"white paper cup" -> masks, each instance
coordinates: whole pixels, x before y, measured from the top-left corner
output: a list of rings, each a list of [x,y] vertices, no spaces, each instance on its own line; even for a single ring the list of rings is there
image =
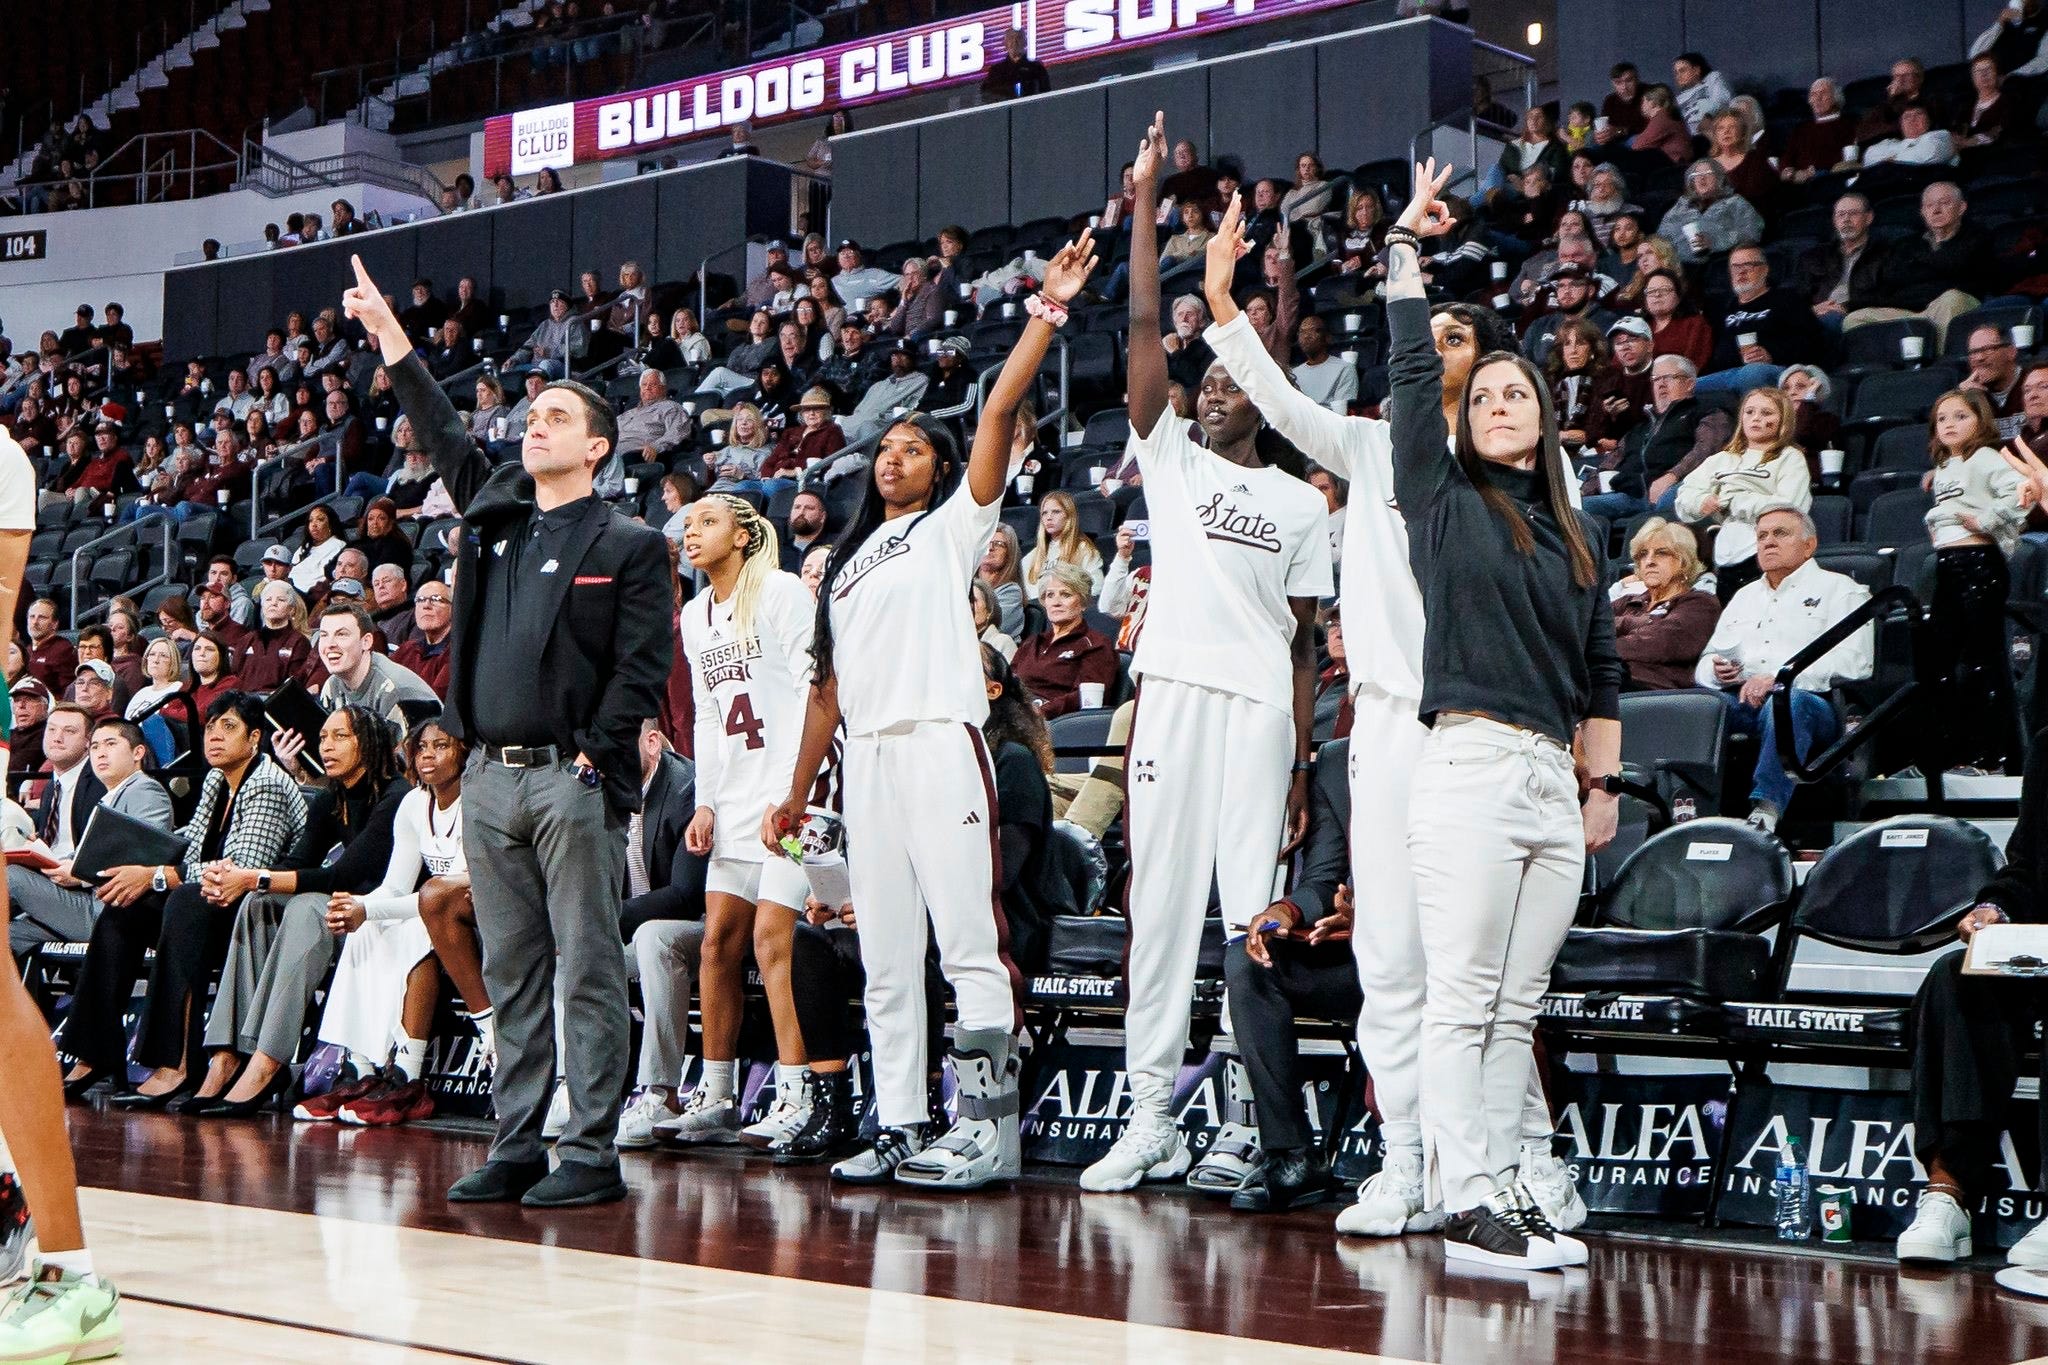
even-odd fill
[[[1925,339],[1916,335],[1905,335],[1900,338],[1900,351],[1903,358],[1910,361],[1922,358],[1925,348]]]
[[[1005,318],[1013,318],[1017,315],[1018,309],[1018,305],[1014,302],[1004,302],[1002,313]]]
[[[969,283],[962,282],[958,287],[959,297],[963,300],[967,300],[972,298],[973,294],[973,286]]]
[[[381,415],[375,418],[376,429],[380,432],[387,430],[388,421],[387,417]]]
[[[722,428],[714,428],[711,433],[711,440],[714,447],[721,447],[726,443],[727,431]]]
[[[695,416],[697,412],[698,406],[694,400],[688,400],[683,403],[683,407],[688,415]]]
[[[2017,324],[2011,328],[2012,339],[2016,348],[2023,351],[2032,349],[2035,341],[2035,327],[2031,324]]]
[[[1105,496],[1112,495],[1122,487],[1122,481],[1112,477],[1102,479],[1100,486]]]
[[[1503,292],[1494,296],[1492,302],[1493,308],[1497,311],[1506,312],[1512,305],[1513,300],[1508,293]]]
[[[173,418],[175,410],[174,405],[167,403],[164,407],[164,414],[167,419]]]
[[[1083,682],[1078,686],[1080,705],[1086,709],[1094,709],[1103,706],[1106,688],[1104,684]]]
[[[1596,133],[1606,133],[1611,126],[1611,120],[1605,115],[1596,116],[1594,127]]]
[[[482,344],[482,337],[472,339],[472,347],[474,353],[481,354],[483,349]]]
[[[116,512],[116,504],[112,502],[108,502],[103,505],[102,510],[103,517],[107,520],[111,521],[114,517]]]
[[[507,429],[507,418],[497,418],[492,421],[490,429],[492,441],[502,441],[505,437]]]
[[[1599,471],[1598,478],[1599,488],[1602,493],[1612,493],[1617,475],[1617,471]]]
[[[1842,161],[1851,164],[1859,164],[1861,154],[1860,149],[1857,145],[1852,144],[1842,147]]]
[[[1845,451],[1835,448],[1825,448],[1818,453],[1822,474],[1827,477],[1840,476],[1845,464]]]
[[[637,495],[639,491],[640,479],[636,476],[627,476],[624,481],[624,488],[627,495],[632,496]]]
[[[949,309],[944,312],[944,321],[947,326],[954,326],[958,323],[959,314],[957,310]]]
[[[1101,214],[1090,214],[1088,220],[1088,224],[1091,229],[1098,229],[1101,225]]]
[[[1346,313],[1343,320],[1346,331],[1355,333],[1363,326],[1363,315],[1359,313]]]
[[[1346,350],[1340,354],[1342,359],[1346,364],[1354,366],[1357,364],[1360,353],[1355,350]]]
[[[498,317],[498,328],[503,329],[509,327],[509,315],[501,314]]]
[[[1508,276],[1508,267],[1505,261],[1496,260],[1490,264],[1490,277],[1495,281],[1504,281]]]
[[[230,498],[230,492],[226,489],[220,489],[216,491],[217,502],[219,506],[224,508],[229,504]]]
[[[1014,482],[1019,495],[1025,497],[1030,497],[1035,488],[1035,475],[1028,473],[1020,473]]]
[[[1745,332],[1737,335],[1738,348],[1748,348],[1757,345],[1758,334],[1754,332]]]

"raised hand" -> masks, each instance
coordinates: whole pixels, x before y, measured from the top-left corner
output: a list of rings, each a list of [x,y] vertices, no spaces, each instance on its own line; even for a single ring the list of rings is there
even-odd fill
[[[1243,218],[1241,194],[1234,194],[1223,212],[1222,220],[1205,249],[1204,291],[1210,303],[1212,313],[1218,312],[1218,296],[1228,297],[1234,277],[1237,262],[1251,250],[1242,230]]]
[[[1447,163],[1439,173],[1434,157],[1416,165],[1414,190],[1410,200],[1397,221],[1397,225],[1424,237],[1439,235],[1454,226],[1455,220],[1448,205],[1439,196],[1452,177],[1454,168]]]
[[[1097,264],[1092,238],[1092,229],[1084,229],[1076,239],[1062,247],[1049,264],[1040,292],[1055,303],[1064,304],[1078,294]]]
[[[1134,158],[1133,179],[1134,186],[1156,186],[1158,175],[1167,158],[1167,148],[1163,110],[1155,112],[1154,122],[1149,126]]]
[[[2012,443],[2019,453],[2015,455],[2012,450],[2001,448],[2000,453],[2008,465],[2026,481],[2020,491],[2019,502],[2022,507],[2036,503],[2048,505],[2048,468],[2023,438],[2016,435]]]

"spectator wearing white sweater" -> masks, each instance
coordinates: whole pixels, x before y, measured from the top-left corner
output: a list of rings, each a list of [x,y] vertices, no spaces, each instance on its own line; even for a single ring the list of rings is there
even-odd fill
[[[1755,524],[1760,512],[1774,506],[1791,506],[1805,513],[1811,506],[1810,471],[1803,453],[1792,442],[1796,418],[1789,398],[1777,387],[1754,389],[1743,401],[1735,431],[1726,448],[1704,461],[1680,485],[1674,503],[1681,519],[1694,523],[1705,522],[1719,526],[1713,556],[1716,566],[1752,565],[1756,549]],[[1738,570],[1734,577],[1745,583],[1754,573]]]

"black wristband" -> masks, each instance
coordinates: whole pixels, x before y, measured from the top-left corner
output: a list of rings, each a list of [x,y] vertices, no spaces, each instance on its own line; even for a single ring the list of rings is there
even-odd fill
[[[1421,254],[1421,239],[1419,235],[1404,227],[1396,226],[1389,229],[1385,235],[1385,247],[1389,249],[1398,244],[1406,244]]]

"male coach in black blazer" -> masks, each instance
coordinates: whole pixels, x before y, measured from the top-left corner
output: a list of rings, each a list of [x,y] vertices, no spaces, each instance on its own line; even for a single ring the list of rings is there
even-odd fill
[[[644,720],[657,715],[674,656],[673,586],[665,541],[658,531],[625,519],[593,494],[593,477],[616,441],[616,420],[604,399],[583,385],[558,380],[544,388],[530,407],[519,466],[495,466],[473,440],[358,258],[355,287],[345,293],[344,307],[377,341],[402,409],[464,521],[458,543],[448,715],[472,748],[464,785],[465,843],[499,1050],[493,1086],[499,1129],[488,1163],[450,1188],[450,1200],[562,1207],[608,1202],[625,1196],[614,1143],[630,1048],[626,973],[618,933],[627,822],[642,802],[638,740]],[[570,1119],[556,1146],[560,1165],[550,1174],[541,1130],[556,1074],[552,1003],[561,971]]]

